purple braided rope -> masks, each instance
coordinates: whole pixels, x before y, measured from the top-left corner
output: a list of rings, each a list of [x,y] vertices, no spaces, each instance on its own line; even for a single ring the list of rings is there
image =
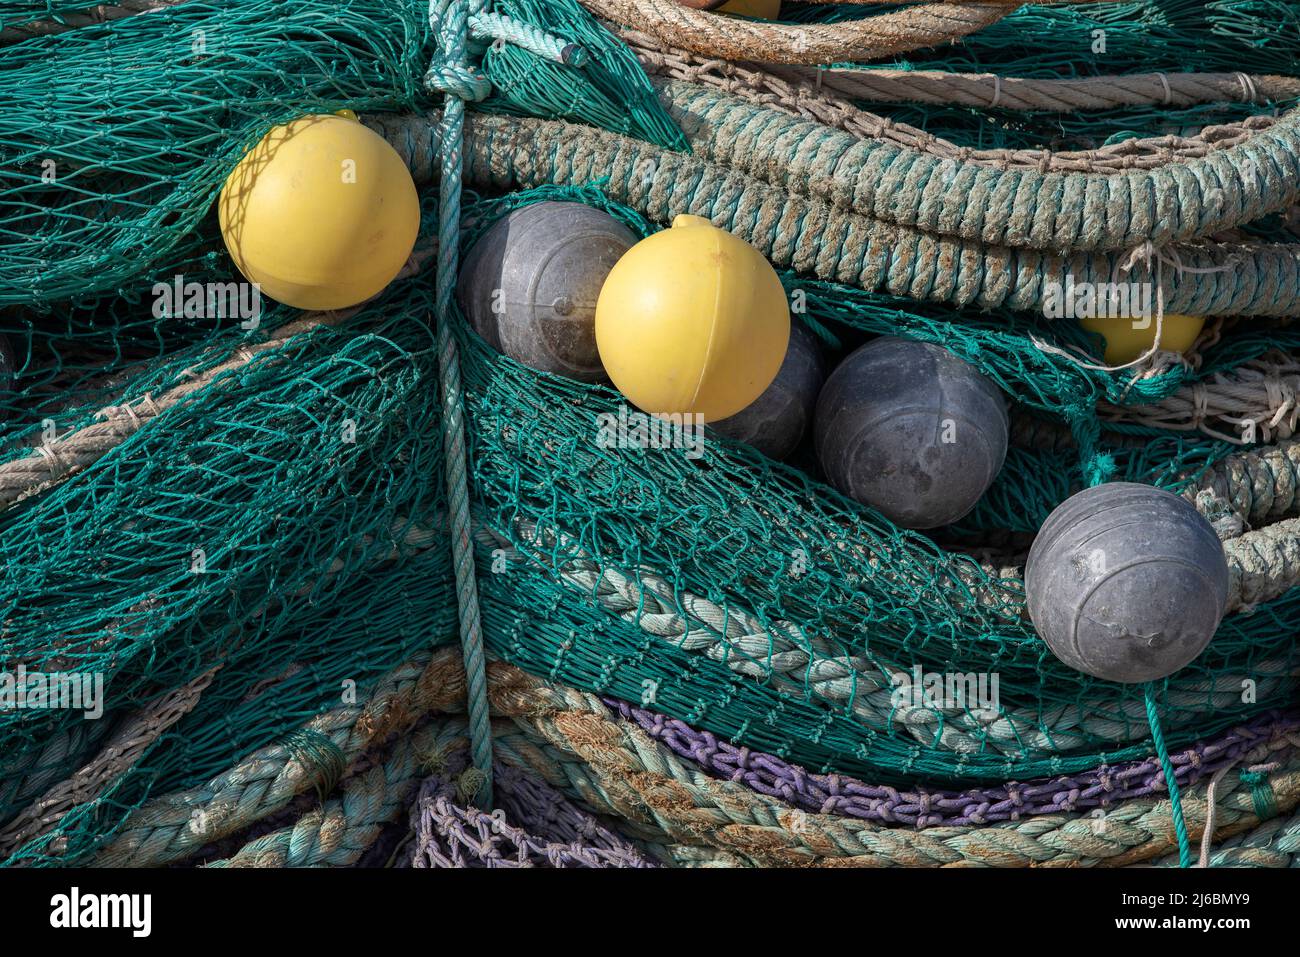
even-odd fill
[[[980,825],[1043,814],[1075,812],[1166,790],[1164,775],[1158,758],[1099,767],[1084,773],[1026,782],[1010,782],[990,788],[959,791],[900,790],[892,787],[867,784],[848,776],[815,774],[772,755],[736,746],[681,721],[607,697],[605,704],[681,757],[693,761],[711,776],[740,783],[757,793],[778,799],[801,810],[918,827]],[[1257,747],[1300,729],[1300,711],[1271,711],[1170,757],[1178,784],[1182,787],[1212,774]]]
[[[466,763],[464,753],[451,757],[447,771],[424,780],[411,812],[412,845],[402,859],[402,867],[429,868],[643,868],[658,867],[624,839],[542,781],[509,766],[496,764],[494,781],[497,810],[492,814],[458,804],[455,779]]]

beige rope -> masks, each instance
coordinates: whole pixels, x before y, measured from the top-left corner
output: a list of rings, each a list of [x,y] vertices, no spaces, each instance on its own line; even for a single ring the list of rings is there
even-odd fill
[[[586,7],[602,17],[639,29],[693,52],[735,60],[811,64],[870,59],[953,41],[996,23],[1015,8],[1007,3],[929,3],[863,19],[833,24],[783,24],[723,16],[687,8],[672,0],[581,0]]]
[[[1275,116],[1248,117],[1239,123],[1206,127],[1193,137],[1171,135],[1131,139],[1092,150],[1060,151],[1029,149],[974,149],[957,145],[918,128],[860,109],[852,100],[850,92],[840,93],[841,82],[834,78],[835,71],[730,62],[700,55],[663,43],[646,33],[606,23],[633,51],[649,75],[711,86],[743,99],[815,121],[865,139],[877,139],[951,160],[1002,169],[1025,168],[1043,172],[1118,174],[1184,162],[1240,144],[1274,125]]]
[[[1151,404],[1131,407],[1100,403],[1097,410],[1105,420],[1137,423],[1171,430],[1196,431],[1236,444],[1250,444],[1290,438],[1300,425],[1300,359],[1280,352],[1271,352],[1228,371],[1216,373],[1204,380],[1184,386],[1165,398]]]

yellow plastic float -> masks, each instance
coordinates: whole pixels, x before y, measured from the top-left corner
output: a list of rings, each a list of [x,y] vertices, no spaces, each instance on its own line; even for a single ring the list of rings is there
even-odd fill
[[[1157,324],[1153,315],[1144,329],[1137,327],[1135,319],[1127,317],[1093,317],[1080,320],[1080,325],[1086,330],[1100,334],[1105,340],[1104,361],[1111,365],[1123,365],[1140,357],[1150,350],[1155,341]],[[1165,313],[1162,321],[1160,346],[1162,350],[1183,353],[1190,349],[1200,334],[1205,322],[1204,317]]]
[[[615,386],[638,408],[656,414],[700,413],[708,423],[736,414],[755,400],[774,379],[784,358],[790,335],[790,317],[785,292],[772,266],[755,248],[699,216],[678,215],[670,227],[637,243],[618,260],[603,284],[596,305],[595,334],[601,361]]]
[[[324,310],[350,307],[377,294],[394,278],[411,254],[419,227],[419,200],[410,173],[395,150],[381,137],[360,123],[349,110],[340,114],[307,116],[271,130],[231,171],[218,198],[220,224],[226,245],[240,272],[274,300],[302,309]]]

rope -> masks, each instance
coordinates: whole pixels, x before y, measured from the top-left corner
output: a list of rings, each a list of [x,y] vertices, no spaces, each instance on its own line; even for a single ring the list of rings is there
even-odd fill
[[[1099,402],[1098,411],[1107,421],[1125,421],[1162,429],[1187,431],[1196,430],[1214,438],[1240,445],[1292,436],[1300,425],[1300,362],[1286,353],[1274,353],[1244,362],[1229,371],[1216,372],[1208,379],[1179,387],[1174,393],[1152,403],[1128,407]]]
[[[738,746],[668,716],[607,697],[601,700],[623,720],[631,721],[678,756],[696,762],[713,777],[739,782],[758,793],[770,795],[803,810],[921,828],[952,825],[981,825],[1034,815],[1077,812],[1093,808],[1109,808],[1123,801],[1167,789],[1159,757],[1102,766],[1085,773],[958,791],[932,790],[920,787],[904,789],[867,783],[842,774],[817,774],[774,755]],[[1274,751],[1300,746],[1300,714],[1259,719],[1168,757],[1177,778],[1184,787],[1213,774],[1216,779],[1245,761],[1256,762]]]
[[[1148,683],[1145,688],[1145,702],[1148,721],[1153,741],[1164,775],[1170,798],[1171,816],[1180,858],[1180,867],[1190,867],[1190,842],[1184,817],[1180,791],[1174,770],[1164,740],[1158,715],[1155,683]],[[1213,814],[1213,799],[1207,790],[1207,832],[1213,832],[1208,824]]]
[[[530,772],[594,812],[622,818],[621,829],[640,838],[655,837],[659,846],[676,846],[671,860],[760,865],[805,865],[928,866],[956,864],[994,866],[1123,866],[1149,860],[1173,849],[1171,803],[1156,795],[1125,801],[1098,817],[1091,813],[1038,815],[1000,824],[929,828],[884,828],[869,822],[800,810],[735,782],[717,780],[685,761],[630,722],[620,721],[596,696],[546,682],[495,660],[487,668],[492,713],[514,721],[493,723],[498,759]],[[385,807],[377,776],[358,782],[350,814],[347,797],[301,825],[299,860],[326,862],[343,849],[350,858],[360,842],[348,839],[348,822],[371,823],[384,815],[368,809]],[[420,676],[428,691],[415,706],[446,712],[462,706],[465,692],[458,652],[443,648],[429,659]],[[1239,779],[1217,796],[1219,831],[1225,837],[1253,826],[1259,819],[1249,783]],[[1292,752],[1264,777],[1281,813],[1300,804],[1300,758]],[[1196,784],[1183,797],[1188,834],[1199,836],[1208,813],[1203,785]],[[292,834],[272,835],[255,849],[237,854],[243,861],[288,859]],[[256,809],[244,823],[270,813],[253,779],[243,789],[224,798]],[[439,742],[453,744],[465,735],[465,719],[454,717],[430,722]],[[176,807],[189,802],[170,795],[150,803]],[[221,777],[232,782],[239,778],[233,769]],[[148,860],[128,859],[117,862],[139,864]]]
[[[231,857],[210,862],[204,866],[215,868],[345,867],[354,864],[377,839],[384,824],[397,819],[405,809],[421,775],[426,755],[466,746],[462,728],[445,723],[435,727],[426,725],[398,739],[385,760],[361,774],[352,775],[344,782],[341,798],[325,802],[320,808],[307,813],[290,827],[279,829],[249,842]]]
[[[96,758],[78,770],[75,775],[50,788],[0,830],[0,861],[16,849],[44,833],[72,808],[93,799],[108,783],[117,779],[138,761],[159,737],[194,708],[219,669],[219,665],[208,669],[186,684],[166,693],[121,724]]]
[[[0,508],[7,507],[32,495],[38,494],[96,462],[164,412],[246,367],[258,356],[281,349],[292,339],[320,328],[338,326],[358,313],[364,304],[343,310],[305,313],[301,317],[278,328],[273,335],[259,342],[242,341],[232,349],[232,357],[200,374],[191,376],[157,396],[147,395],[132,403],[106,406],[96,414],[96,422],[54,437],[47,445],[38,446],[25,456],[0,463]],[[433,254],[428,246],[415,251],[394,281],[416,275],[423,262]]]
[[[1193,136],[1170,135],[1127,139],[1091,150],[1055,151],[1044,149],[977,149],[961,146],[913,126],[863,110],[852,101],[848,82],[826,70],[796,67],[759,66],[705,57],[667,46],[638,31],[622,29],[617,35],[631,47],[648,74],[716,87],[736,97],[850,133],[859,138],[884,140],[906,149],[925,152],[947,160],[1003,169],[1031,169],[1040,172],[1123,174],[1138,169],[1150,169],[1205,156],[1211,151],[1235,146],[1276,122],[1276,118],[1259,114],[1233,124],[1208,126]]]
[[[877,221],[992,245],[1042,250],[1131,250],[1147,242],[1156,247],[1200,238],[1291,207],[1300,197],[1300,111],[1294,111],[1243,144],[1180,163],[1114,177],[1015,170],[997,170],[946,161],[878,141],[869,141],[698,85],[669,80],[659,82],[662,103],[684,131],[696,156],[799,195],[819,199],[835,208],[851,209]]]
[[[200,787],[155,798],[136,809],[95,859],[96,866],[155,866],[181,859],[214,840],[233,833],[289,804],[293,797],[316,785],[333,767],[335,754],[319,748],[314,754],[292,746],[291,737],[260,749]],[[398,666],[381,679],[367,703],[336,708],[311,719],[302,730],[325,736],[349,765],[374,743],[411,727],[422,714],[465,699],[465,679],[459,656],[425,655]]]
[[[989,26],[1015,10],[1011,4],[970,4],[930,3],[858,20],[829,24],[783,24],[718,16],[681,6],[676,0],[581,0],[586,7],[603,18],[644,31],[660,39],[694,52],[728,59],[810,64],[872,59],[949,42]]]
[[[484,660],[478,594],[471,546],[463,398],[458,351],[451,330],[454,291],[458,275],[463,126],[466,100],[483,100],[489,93],[488,81],[470,67],[466,49],[467,17],[485,12],[487,0],[430,0],[429,23],[438,40],[440,53],[424,77],[428,91],[445,93],[440,140],[441,182],[439,201],[439,251],[436,276],[437,333],[441,378],[442,424],[451,538],[462,646],[470,690],[469,703],[474,764],[484,776],[477,804],[492,807],[491,748],[484,680]]]
[[[1006,709],[990,715],[963,708],[895,701],[893,677],[907,672],[882,660],[878,651],[872,658],[843,655],[815,635],[806,637],[796,625],[783,621],[765,622],[730,601],[724,607],[688,591],[675,589],[645,568],[633,576],[592,560],[575,541],[521,520],[516,523],[521,536],[547,552],[560,545],[569,558],[547,569],[605,610],[682,649],[725,664],[731,670],[800,696],[808,692],[836,706],[847,706],[858,718],[872,726],[906,734],[930,748],[971,755],[992,749],[1015,756],[1027,747],[1051,753],[1067,752],[1085,743],[1087,734],[1118,742],[1137,739],[1149,719],[1147,709],[1136,701],[1122,702],[1126,721],[1101,717],[1087,702],[1054,711],[1049,720],[1037,709]],[[1280,587],[1248,546],[1255,540],[1246,537],[1247,547],[1228,557],[1231,584],[1229,602],[1246,602],[1270,587]],[[1240,679],[1224,678],[1180,686],[1169,697],[1196,707],[1226,707],[1239,702]],[[476,535],[509,563],[533,561],[506,538],[481,525]],[[1258,663],[1262,669],[1285,665]]]
[[[1069,113],[1149,105],[1180,107],[1206,103],[1236,102],[1251,103],[1283,101],[1300,96],[1300,78],[1270,75],[1249,77],[1241,73],[1159,73],[1053,79],[1003,77],[996,74],[969,74],[922,70],[852,69],[833,68],[815,71],[805,67],[771,67],[774,76],[807,81],[815,72],[821,75],[821,85],[853,100],[894,103],[911,102],[1014,110]]]
[[[1049,290],[1063,288],[1068,275],[1077,283],[1110,282],[1127,255],[1073,253],[1068,256],[936,236],[916,228],[891,224],[794,194],[717,165],[601,131],[550,121],[472,115],[465,124],[467,175],[474,183],[495,188],[523,188],[545,184],[584,185],[603,178],[608,196],[659,222],[681,213],[697,214],[723,226],[755,247],[776,266],[865,289],[960,306],[1005,307],[1041,313]],[[1178,249],[1183,268],[1165,272],[1161,290],[1166,311],[1199,315],[1287,315],[1300,308],[1300,247],[1280,244],[1236,244],[1201,241]],[[406,158],[418,183],[434,176],[427,152],[438,136],[427,117],[381,116],[368,119]],[[879,183],[881,199],[895,184]],[[1218,276],[1197,270],[1230,268]],[[1300,171],[1291,186],[1300,190]]]

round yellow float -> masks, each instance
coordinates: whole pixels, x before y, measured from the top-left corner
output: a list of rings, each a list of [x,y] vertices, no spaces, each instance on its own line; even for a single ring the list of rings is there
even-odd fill
[[[360,123],[349,110],[337,115],[311,115],[272,129],[230,172],[218,200],[220,225],[226,245],[239,271],[272,299],[301,309],[326,310],[352,306],[377,294],[396,276],[411,254],[419,227],[419,199],[409,172],[396,151],[381,137]]]
[[[1149,323],[1143,329],[1135,325],[1139,320],[1128,317],[1093,317],[1080,320],[1080,325],[1086,330],[1100,334],[1105,340],[1104,361],[1111,365],[1123,365],[1136,359],[1148,352],[1155,342],[1157,324],[1155,316],[1141,322]],[[1183,353],[1190,349],[1200,334],[1204,325],[1204,317],[1167,313],[1163,315],[1160,346],[1162,350]]]
[[[618,260],[602,286],[596,306],[595,335],[602,364],[616,387],[638,408],[656,414],[699,413],[709,423],[735,414],[751,404],[775,378],[784,358],[790,334],[790,316],[784,290],[772,266],[754,247],[697,216],[679,215],[670,227],[637,243]]]

